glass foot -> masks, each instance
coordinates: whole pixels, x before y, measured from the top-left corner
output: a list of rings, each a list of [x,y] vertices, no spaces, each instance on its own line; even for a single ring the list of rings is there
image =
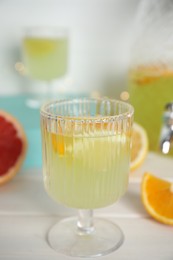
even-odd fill
[[[94,219],[94,229],[91,233],[87,234],[82,233],[78,230],[77,225],[77,218],[69,218],[59,222],[51,228],[48,234],[48,241],[51,247],[58,252],[67,255],[75,257],[93,257],[102,256],[110,253],[119,248],[123,242],[124,238],[123,232],[121,230],[117,225],[109,221],[100,219]]]

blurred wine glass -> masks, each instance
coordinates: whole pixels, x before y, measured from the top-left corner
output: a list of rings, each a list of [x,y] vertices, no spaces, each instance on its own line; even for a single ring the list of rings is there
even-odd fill
[[[25,32],[22,43],[22,49],[23,59],[26,69],[27,74],[31,79],[46,83],[46,91],[45,95],[41,99],[41,94],[31,99],[27,100],[27,104],[31,107],[39,107],[42,102],[53,98],[52,85],[53,81],[62,77],[66,74],[67,70],[68,60],[68,30],[64,28],[50,27],[32,27],[26,29]]]

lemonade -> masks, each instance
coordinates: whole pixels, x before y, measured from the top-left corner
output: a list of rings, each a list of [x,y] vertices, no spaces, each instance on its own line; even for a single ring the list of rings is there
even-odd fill
[[[42,38],[26,37],[23,42],[23,45],[24,59],[27,69],[28,72],[31,77],[36,79],[49,81],[50,80],[55,79],[65,74],[67,67],[67,39],[66,37],[62,38]]]
[[[79,99],[72,99],[52,101],[42,106],[40,111],[41,115],[42,148],[43,156],[43,175],[45,188],[49,196],[57,202],[69,207],[78,209],[78,218],[70,218],[60,221],[50,229],[47,236],[49,244],[57,251],[70,256],[79,257],[94,257],[104,255],[118,248],[122,243],[124,239],[123,233],[119,227],[110,221],[93,218],[93,209],[107,206],[113,204],[124,194],[127,189],[129,172],[133,117],[134,109],[130,104],[121,101],[104,98],[81,98]]]
[[[130,137],[124,133],[111,135],[106,129],[103,136],[99,130],[93,135],[84,136],[80,135],[76,136],[56,134],[49,129],[49,132],[43,125],[42,130],[42,136],[45,143],[43,147],[44,177],[44,181],[46,189],[50,196],[55,200],[72,208],[89,209],[104,207],[113,203],[124,194],[127,188],[130,156]]]
[[[159,152],[159,142],[160,132],[162,124],[162,117],[164,109],[166,104],[173,100],[173,70],[169,68],[164,65],[159,65],[157,66],[140,66],[135,69],[131,70],[130,74],[129,81],[130,103],[134,106],[135,110],[135,121],[142,125],[146,130],[149,136],[149,140],[150,150]]]

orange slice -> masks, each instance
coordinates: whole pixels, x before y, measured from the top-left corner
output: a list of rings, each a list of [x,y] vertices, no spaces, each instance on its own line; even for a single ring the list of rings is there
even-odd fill
[[[131,162],[130,167],[131,171],[132,171],[138,168],[143,162],[147,154],[148,148],[148,138],[145,130],[141,126],[136,123],[133,124],[132,139],[132,143]],[[52,145],[55,152],[62,156],[65,154],[65,149],[64,138],[60,124],[58,124],[58,134],[52,133],[51,135],[52,141]],[[96,123],[94,127],[98,130],[104,129],[103,130],[108,128],[108,123],[106,122],[104,123]],[[87,126],[92,127],[92,123]],[[84,129],[86,126],[87,125],[84,125]]]
[[[58,134],[53,133],[51,134],[52,140],[53,150],[54,148],[55,153],[57,153],[61,156],[63,156],[65,152],[64,135],[63,137],[62,129],[59,123],[58,124]]]
[[[58,124],[58,132],[57,134],[53,133],[51,135],[52,141],[52,145],[55,152],[56,153],[58,153],[58,155],[63,156],[65,153],[65,148],[64,137],[62,131],[62,129],[59,123]],[[108,123],[104,122],[106,123],[97,123],[93,126],[98,130],[105,129],[107,129],[108,125]],[[85,128],[85,131],[87,127],[91,128],[92,126],[92,124],[83,124],[83,131]],[[72,125],[69,127],[73,127]]]
[[[136,123],[133,124],[132,139],[132,146],[131,155],[130,170],[133,171],[140,167],[144,161],[146,157],[148,150],[148,139],[147,134],[144,128],[138,124]]]
[[[21,167],[25,157],[27,148],[27,139],[23,128],[19,122],[13,116],[6,112],[2,111],[0,111],[0,185],[1,185],[7,182],[15,176],[18,172]]]
[[[131,75],[134,81],[136,81],[137,84],[142,86],[150,83],[160,78],[161,77],[173,77],[173,70],[168,67],[164,64],[158,64],[160,65],[141,66],[131,71],[130,75]]]
[[[149,214],[155,219],[160,222],[165,224],[172,225],[173,225],[173,183],[164,180],[156,177],[149,173],[145,173],[143,177],[142,184],[142,199],[144,206]]]
[[[52,140],[53,148],[55,152],[56,153],[57,153],[62,156],[63,156],[65,151],[64,150],[64,140],[63,135],[57,134],[52,133]]]

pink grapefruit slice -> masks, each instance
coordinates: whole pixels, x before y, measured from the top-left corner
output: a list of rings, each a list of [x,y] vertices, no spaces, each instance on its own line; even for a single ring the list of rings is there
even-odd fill
[[[15,176],[19,171],[25,158],[27,149],[27,139],[23,128],[16,118],[15,118],[7,112],[0,110],[0,185],[1,185],[7,182]]]

